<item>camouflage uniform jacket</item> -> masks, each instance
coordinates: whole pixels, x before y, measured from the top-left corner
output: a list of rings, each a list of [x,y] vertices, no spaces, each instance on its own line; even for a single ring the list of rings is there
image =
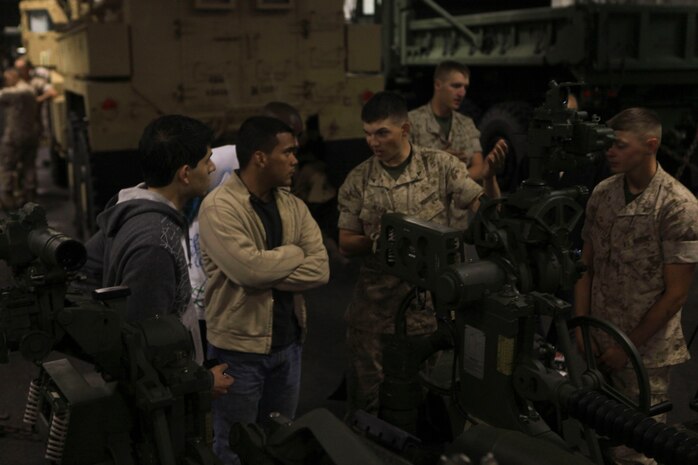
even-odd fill
[[[14,86],[6,88],[0,90],[0,103],[5,113],[5,126],[0,142],[7,144],[21,144],[30,142],[36,138],[38,134],[37,119],[37,104],[34,91],[30,85],[21,80]]]
[[[28,83],[34,91],[37,96],[40,96],[46,92],[50,86],[47,79],[36,75],[32,76]]]
[[[664,291],[663,264],[698,262],[698,204],[696,197],[659,166],[656,174],[641,195],[626,206],[624,192],[624,175],[616,175],[600,183],[594,190],[588,203],[582,238],[593,245],[593,273],[590,314],[611,322],[627,334],[635,327],[643,316],[658,300]],[[638,347],[646,366],[651,368],[678,364],[689,358],[681,326],[681,310],[643,346]],[[600,340],[603,349],[609,341]]]
[[[451,150],[459,153],[458,158],[469,166],[474,153],[483,151],[479,140],[480,134],[472,119],[458,112],[454,111],[450,130],[447,140],[441,134],[441,127],[436,119],[429,103],[409,112],[409,119],[412,127],[410,132],[411,142],[416,145],[444,150]]]
[[[340,215],[338,227],[376,238],[379,233],[381,217],[384,213],[399,212],[420,219],[445,225],[449,224],[448,207],[452,198],[461,208],[465,208],[481,194],[483,188],[469,178],[465,165],[443,151],[412,146],[412,159],[398,179],[394,180],[385,170],[377,158],[372,157],[360,164],[350,172],[340,189],[338,199]],[[393,333],[395,316],[402,300],[411,286],[407,283],[386,273],[381,268],[376,256],[368,255],[362,265],[352,299],[345,316],[351,327],[376,333]],[[432,309],[414,302],[408,314],[407,324],[408,334],[422,334],[434,331],[436,324]]]

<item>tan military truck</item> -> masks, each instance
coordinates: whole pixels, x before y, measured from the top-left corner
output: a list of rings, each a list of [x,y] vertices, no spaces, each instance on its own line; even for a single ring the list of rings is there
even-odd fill
[[[481,131],[481,141],[486,151],[502,136],[509,142],[510,154],[499,184],[512,191],[525,176],[526,136],[532,105],[542,100],[550,79],[584,81],[587,85],[577,96],[583,109],[606,118],[625,107],[644,104],[660,111],[666,130],[660,155],[663,165],[692,189],[698,190],[698,138],[695,130],[698,119],[698,61],[695,43],[698,0],[658,4],[653,0],[626,2],[595,0],[356,0],[69,0],[22,0],[23,38],[31,58],[54,69],[54,80],[65,92],[52,103],[53,135],[68,164],[81,230],[91,230],[95,213],[119,187],[139,180],[132,156],[142,127],[159,113],[183,113],[203,119],[223,134],[235,129],[244,118],[256,112],[269,100],[283,100],[298,106],[305,116],[317,115],[319,134],[332,145],[330,166],[340,172],[336,182],[361,158],[355,155],[365,149],[358,113],[363,100],[384,86],[404,92],[412,106],[424,104],[431,95],[433,69],[441,60],[454,59],[473,66],[466,112],[473,116]],[[345,3],[357,5],[351,23],[345,18]],[[48,31],[41,33],[32,28],[32,23]]]
[[[133,157],[142,128],[158,114],[183,113],[204,120],[221,135],[234,131],[245,118],[258,112],[268,101],[285,101],[298,107],[304,116],[318,115],[319,129],[326,141],[362,137],[358,114],[363,101],[382,88],[379,26],[368,24],[350,24],[345,21],[342,0],[150,0],[92,1],[24,0],[20,3],[24,43],[33,62],[51,68],[54,83],[62,94],[51,103],[54,145],[67,161],[69,181],[76,205],[79,229],[86,234],[94,228],[94,216],[120,187],[137,182],[141,178]],[[361,47],[362,53],[351,53]]]

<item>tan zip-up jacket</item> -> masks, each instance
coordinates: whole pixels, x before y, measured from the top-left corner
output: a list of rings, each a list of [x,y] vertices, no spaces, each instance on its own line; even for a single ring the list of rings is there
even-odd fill
[[[218,348],[251,353],[270,353],[272,341],[273,303],[272,288],[294,292],[295,312],[304,335],[306,330],[306,311],[304,299],[299,292],[325,284],[329,278],[328,256],[322,240],[320,229],[304,203],[285,189],[277,189],[275,196],[282,224],[282,246],[267,251],[264,226],[250,203],[250,193],[235,172],[226,182],[204,198],[199,215],[203,263],[208,279],[205,291],[207,333],[209,342]]]

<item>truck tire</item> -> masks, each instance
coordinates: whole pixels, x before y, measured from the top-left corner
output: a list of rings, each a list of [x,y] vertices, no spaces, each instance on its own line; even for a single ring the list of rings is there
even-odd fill
[[[488,154],[498,139],[503,138],[507,143],[509,150],[504,167],[498,174],[499,185],[503,193],[513,192],[526,177],[528,169],[526,162],[527,138],[528,125],[533,111],[531,106],[524,102],[504,102],[490,107],[481,119],[479,126],[480,132],[480,139],[484,155]]]

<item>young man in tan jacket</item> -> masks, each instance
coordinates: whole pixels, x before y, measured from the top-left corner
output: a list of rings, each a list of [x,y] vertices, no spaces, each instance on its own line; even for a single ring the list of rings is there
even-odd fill
[[[319,228],[304,203],[288,191],[297,165],[296,153],[298,144],[291,128],[273,117],[251,117],[243,123],[238,134],[237,154],[240,167],[225,183],[205,198],[199,216],[203,263],[208,278],[205,294],[209,356],[229,365],[228,373],[236,379],[228,394],[213,402],[214,451],[225,464],[238,464],[240,459],[228,448],[229,429],[235,422],[267,424],[270,412],[278,412],[292,419],[297,406],[300,384],[301,346],[306,320],[305,305],[300,292],[326,283],[329,278],[328,258]]]

